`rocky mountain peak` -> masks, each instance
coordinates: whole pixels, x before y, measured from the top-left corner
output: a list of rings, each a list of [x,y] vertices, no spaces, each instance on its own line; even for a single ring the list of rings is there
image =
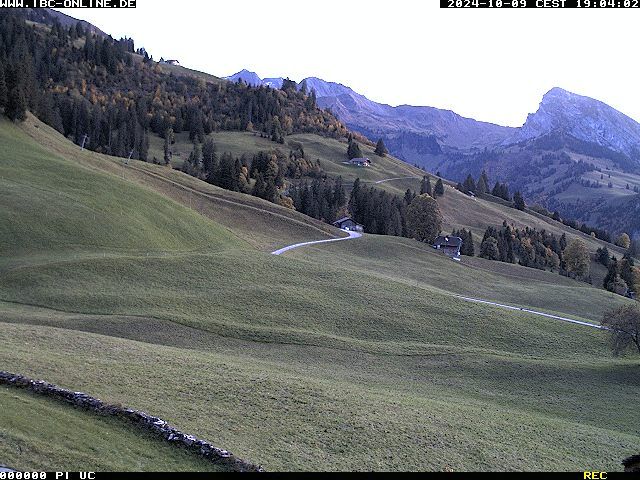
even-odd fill
[[[640,125],[634,120],[600,101],[573,93],[560,88],[552,88],[543,98],[537,112],[529,115],[525,123],[515,136],[504,143],[515,143],[539,137],[554,132],[563,132],[583,141],[593,143],[630,156],[636,155],[640,148]]]

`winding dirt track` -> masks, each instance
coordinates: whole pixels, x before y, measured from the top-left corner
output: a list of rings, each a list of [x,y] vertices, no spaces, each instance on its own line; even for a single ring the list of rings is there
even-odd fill
[[[484,304],[501,308],[514,311],[520,311],[531,314],[574,324],[588,327],[600,330],[609,330],[602,326],[565,317],[559,316],[524,308],[473,298],[455,294],[449,294],[452,296],[470,302]],[[288,246],[273,252],[272,255],[279,256],[291,250],[306,246],[350,240],[361,238],[362,234],[355,232],[345,232],[349,233],[349,237],[335,239],[305,242]]]

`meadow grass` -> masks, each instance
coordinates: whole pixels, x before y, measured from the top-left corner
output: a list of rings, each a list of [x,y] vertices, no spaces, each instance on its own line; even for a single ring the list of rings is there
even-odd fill
[[[117,471],[121,470],[144,471],[224,471],[223,467],[217,466],[183,449],[175,447],[123,421],[110,417],[100,416],[51,399],[8,387],[0,387],[0,458],[3,464],[26,471]]]
[[[15,190],[2,200],[3,246],[0,256],[0,364],[6,369],[95,395],[105,401],[143,409],[269,470],[617,470],[621,459],[635,453],[640,437],[636,424],[638,383],[636,359],[612,359],[605,332],[456,299],[453,292],[548,310],[595,321],[603,310],[625,300],[551,273],[475,259],[456,264],[415,241],[378,236],[302,249],[277,258],[267,253],[274,243],[329,238],[340,233],[301,215],[251,197],[226,192],[166,168],[133,161],[126,169],[118,159],[81,151],[31,119],[21,129],[1,123],[9,149],[0,151],[3,187],[19,180],[28,192],[50,189],[43,198]],[[66,199],[67,214],[49,222],[40,212],[56,195]],[[75,204],[103,212],[107,227]],[[123,197],[130,199],[119,220],[113,218]],[[10,436],[31,427],[27,425],[10,427]],[[53,455],[42,451],[40,461],[53,463]],[[95,196],[81,187],[86,183],[98,192]],[[45,441],[33,433],[30,443]],[[8,244],[11,238],[26,245]],[[113,468],[133,468],[127,463]]]

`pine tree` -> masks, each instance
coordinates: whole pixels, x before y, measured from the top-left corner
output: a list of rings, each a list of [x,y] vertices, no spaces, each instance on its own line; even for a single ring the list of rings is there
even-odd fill
[[[634,285],[635,281],[635,274],[634,270],[635,264],[633,257],[632,257],[627,252],[620,263],[620,277],[630,286]]]
[[[462,186],[463,187],[462,189],[465,193],[469,193],[477,191],[476,190],[476,185],[474,180],[473,177],[469,174],[465,180]]]
[[[525,203],[524,199],[520,191],[516,191],[514,195],[514,200],[515,208],[521,211],[524,211],[526,206]]]
[[[489,189],[489,182],[488,177],[485,170],[484,172],[484,169],[478,180],[476,187],[476,193],[480,194],[484,194],[488,193]]]
[[[375,150],[375,154],[381,157],[385,157],[388,152],[387,148],[386,147],[382,138],[380,138],[377,143]]]
[[[7,100],[7,87],[5,77],[5,73],[3,65],[1,59],[0,62],[0,108],[5,107]]]
[[[349,143],[347,151],[347,155],[349,159],[350,160],[356,158],[362,158],[362,153],[360,148],[358,144],[355,140],[352,139]]]
[[[598,248],[597,252],[596,253],[596,261],[606,267],[610,266],[609,265],[611,260],[609,251],[607,247],[606,246],[603,248]]]
[[[440,177],[436,183],[434,190],[434,198],[436,198],[439,196],[443,196],[445,192],[445,190],[443,182],[441,178]]]
[[[611,291],[619,275],[619,266],[617,258],[614,255],[610,260],[607,274],[603,282],[603,287],[607,290]]]
[[[6,103],[5,114],[9,119],[15,122],[21,122],[26,120],[26,108],[27,106],[25,97],[22,88],[18,87],[14,87],[8,94],[8,98]]]
[[[426,194],[430,196],[433,196],[433,190],[431,184],[430,177],[428,176],[424,176],[421,182],[420,193],[420,195]]]
[[[204,171],[206,175],[206,179],[208,183],[214,183],[215,173],[218,168],[218,159],[215,142],[210,138],[208,138],[203,145],[202,151],[203,161],[203,165]]]
[[[410,205],[416,196],[414,192],[411,191],[411,189],[407,189],[406,193],[405,191],[404,202],[406,206]]]
[[[164,148],[164,161],[165,165],[170,165],[172,157],[172,151],[171,146],[174,142],[175,138],[173,129],[169,128],[165,133]]]

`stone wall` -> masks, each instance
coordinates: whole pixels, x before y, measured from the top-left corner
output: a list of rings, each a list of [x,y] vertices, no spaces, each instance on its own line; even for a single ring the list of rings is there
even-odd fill
[[[129,421],[138,427],[149,431],[159,437],[177,446],[184,448],[201,456],[218,465],[223,465],[235,471],[244,472],[260,472],[264,470],[260,467],[247,462],[236,457],[228,451],[216,447],[208,442],[182,432],[168,424],[163,420],[141,411],[107,404],[98,399],[81,392],[73,392],[43,381],[36,381],[20,375],[0,371],[0,384],[28,390],[34,393],[64,401],[78,407],[105,415],[120,417]]]

